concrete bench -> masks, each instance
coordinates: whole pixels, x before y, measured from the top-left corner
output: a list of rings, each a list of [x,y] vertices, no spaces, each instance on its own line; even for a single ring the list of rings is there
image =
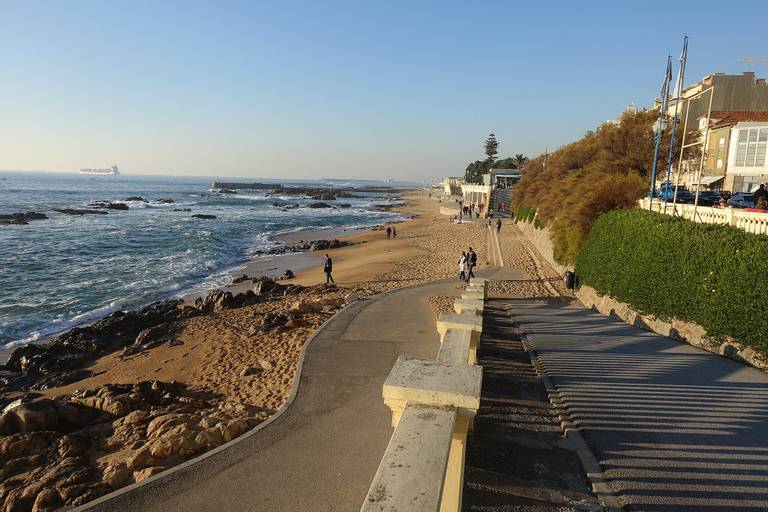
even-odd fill
[[[483,317],[465,313],[460,314],[454,313],[441,313],[438,318],[437,323],[437,330],[441,337],[441,343],[444,338],[446,332],[450,329],[470,331],[471,335],[470,342],[470,356],[468,362],[473,365],[477,363],[476,353],[482,331]]]
[[[450,363],[465,363],[470,364],[471,352],[472,345],[471,342],[471,331],[460,329],[462,330],[448,329],[442,339],[440,350],[439,349],[437,360],[441,362]]]
[[[482,315],[484,308],[484,301],[480,299],[460,299],[462,298],[454,300],[454,311],[459,314],[465,313],[477,315]]]
[[[461,298],[463,299],[486,300],[486,293],[484,289],[476,289],[469,287],[462,292]]]
[[[392,423],[397,429],[406,410],[412,405],[451,408],[456,411],[443,487],[440,510],[444,512],[457,512],[461,510],[461,497],[463,486],[464,464],[466,438],[480,404],[480,394],[482,383],[482,367],[462,363],[452,363],[415,359],[400,356],[386,380],[382,390],[384,401],[392,413]],[[410,508],[400,509],[391,508],[387,510],[413,510]],[[375,490],[376,481],[370,489]]]
[[[426,406],[414,404],[405,407],[372,483],[360,512],[389,512],[393,511],[434,512],[440,511],[444,485],[449,459],[457,412],[455,408]]]

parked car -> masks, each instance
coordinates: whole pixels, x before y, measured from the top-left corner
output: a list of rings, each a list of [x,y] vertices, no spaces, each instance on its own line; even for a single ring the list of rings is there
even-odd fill
[[[670,188],[667,196],[667,190],[663,187],[656,190],[654,195],[662,201],[671,202],[675,199],[675,188],[673,187]],[[692,193],[684,187],[679,187],[677,194],[677,203],[693,203],[694,197]]]
[[[699,191],[699,200],[698,204],[702,206],[712,206],[718,204],[722,196],[718,191]]]
[[[736,208],[752,208],[755,206],[754,203],[753,198],[751,193],[743,192],[739,192],[733,194],[727,202],[729,206]]]

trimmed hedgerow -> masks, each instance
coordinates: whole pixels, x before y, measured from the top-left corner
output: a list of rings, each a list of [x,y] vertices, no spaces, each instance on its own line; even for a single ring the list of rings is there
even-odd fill
[[[593,287],[597,292],[610,295],[642,312],[666,319],[675,318],[696,323],[704,327],[709,335],[721,339],[728,336],[768,356],[768,289],[768,236],[751,234],[729,226],[701,224],[643,210],[633,209],[608,212],[598,217],[576,262],[576,272],[580,283]]]

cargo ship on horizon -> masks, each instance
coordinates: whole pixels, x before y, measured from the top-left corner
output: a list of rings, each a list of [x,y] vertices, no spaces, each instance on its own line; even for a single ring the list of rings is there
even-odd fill
[[[114,165],[109,168],[95,169],[80,169],[80,174],[91,175],[120,175],[117,165]]]

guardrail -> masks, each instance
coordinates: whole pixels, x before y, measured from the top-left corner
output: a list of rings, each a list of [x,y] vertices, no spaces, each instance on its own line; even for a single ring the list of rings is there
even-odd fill
[[[476,352],[482,330],[482,315],[487,294],[487,280],[478,278],[471,281],[454,305],[455,313],[441,313],[436,325],[441,337],[441,345],[436,361],[399,357],[383,386],[382,397],[392,413],[392,424],[395,429],[360,512],[460,512],[462,499],[466,437],[479,407],[482,378],[482,367],[476,365]]]
[[[695,208],[690,204],[674,204],[668,203],[665,208],[663,201],[655,199],[651,210],[660,213],[674,216],[700,223],[731,225],[750,233],[759,234],[768,234],[768,213],[752,212],[734,208],[718,208],[699,206]],[[648,211],[651,200],[647,198],[639,200],[639,207]]]

